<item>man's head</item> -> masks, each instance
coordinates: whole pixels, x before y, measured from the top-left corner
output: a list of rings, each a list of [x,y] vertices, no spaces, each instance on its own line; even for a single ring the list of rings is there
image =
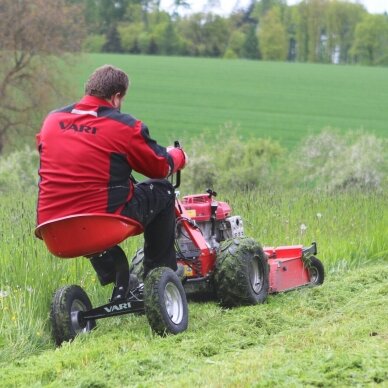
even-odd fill
[[[120,69],[111,65],[104,65],[104,66],[97,68],[91,75],[85,85],[85,94],[108,100],[116,108],[120,109],[121,101],[125,95],[129,85],[129,80],[127,74]]]

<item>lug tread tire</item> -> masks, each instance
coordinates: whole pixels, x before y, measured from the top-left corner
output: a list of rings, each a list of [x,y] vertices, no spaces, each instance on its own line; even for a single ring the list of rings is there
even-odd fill
[[[324,266],[320,260],[314,256],[313,255],[310,259],[309,270],[310,272],[312,268],[316,273],[316,280],[310,283],[313,286],[315,286],[323,284],[325,276]]]
[[[217,295],[221,305],[225,307],[231,307],[245,305],[253,305],[263,303],[267,298],[269,287],[269,270],[267,257],[259,244],[253,238],[244,237],[242,238],[228,239],[221,243],[219,249],[214,277],[214,281]],[[251,262],[254,257],[258,260],[258,268],[260,275],[261,286],[258,292],[254,291],[250,281]]]
[[[175,272],[169,268],[165,267],[159,267],[152,270],[148,273],[144,283],[144,295],[145,313],[151,328],[155,332],[160,335],[173,334],[177,334],[186,330],[188,326],[188,308],[186,296],[181,282]],[[178,289],[182,304],[183,312],[181,321],[177,324],[171,321],[166,309],[164,297],[164,292],[166,285],[170,282]]]
[[[129,273],[137,276],[137,278],[139,282],[143,282],[144,274],[144,252],[143,248],[139,248],[132,259],[132,261],[129,268]]]
[[[79,300],[84,305],[86,310],[92,309],[92,305],[89,298],[84,290],[79,285],[70,285],[59,288],[54,294],[50,311],[50,320],[52,324],[52,332],[56,345],[59,346],[64,342],[73,340],[76,337],[77,333],[72,324],[71,317],[71,307],[74,300]],[[96,321],[88,321],[86,332],[87,331],[91,331],[96,325]]]

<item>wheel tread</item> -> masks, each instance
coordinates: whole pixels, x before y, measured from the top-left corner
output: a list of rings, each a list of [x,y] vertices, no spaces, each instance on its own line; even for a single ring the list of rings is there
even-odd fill
[[[259,303],[263,303],[267,297],[269,285],[268,278],[268,266],[267,259],[260,245],[254,240],[247,237],[227,240],[221,243],[216,263],[215,280],[216,291],[221,304],[226,307],[231,307],[241,305],[247,305]],[[249,270],[248,265],[253,255],[257,257],[262,266],[263,270],[263,286],[259,294],[254,293],[250,284],[249,277]]]

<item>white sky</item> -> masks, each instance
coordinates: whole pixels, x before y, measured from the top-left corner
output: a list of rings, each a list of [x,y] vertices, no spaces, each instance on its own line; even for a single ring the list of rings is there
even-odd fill
[[[218,3],[220,6],[212,8],[212,12],[214,12],[225,15],[229,14],[235,7],[239,8],[243,8],[250,4],[251,0],[211,0],[215,3]],[[351,0],[351,2],[363,4],[369,13],[377,13],[381,14],[388,10],[388,0]],[[191,8],[189,12],[199,12],[208,10],[205,5],[209,2],[206,0],[199,0],[193,1],[190,2]],[[168,10],[172,9],[173,0],[161,0],[161,7]],[[287,0],[288,5],[291,5],[299,3],[302,0]]]

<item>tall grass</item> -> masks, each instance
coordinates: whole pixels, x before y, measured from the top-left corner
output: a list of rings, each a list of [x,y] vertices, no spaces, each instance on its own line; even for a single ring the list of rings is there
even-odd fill
[[[256,192],[239,193],[229,197],[235,212],[243,215],[247,234],[254,237],[263,244],[269,246],[300,244],[307,246],[315,240],[318,244],[319,256],[330,271],[343,267],[351,268],[388,258],[388,242],[386,238],[388,231],[388,195],[383,192],[376,192],[346,191],[334,194],[311,190],[274,191],[272,193],[256,191]]]
[[[15,192],[1,195],[0,206],[0,215],[2,222],[0,226],[0,269],[0,306],[1,310],[0,323],[0,361],[20,356],[50,346],[50,333],[47,324],[50,303],[53,292],[61,285],[76,283],[85,288],[91,296],[93,302],[107,299],[111,290],[100,287],[88,259],[60,260],[54,257],[48,252],[43,243],[34,236],[36,205],[36,192],[29,193]],[[141,243],[139,237],[127,241],[123,245],[130,256]]]
[[[319,257],[324,263],[328,271],[337,271],[344,268],[351,268],[387,259],[387,195],[383,192],[345,192],[334,195],[310,191],[296,190],[289,192],[272,191],[220,194],[219,200],[227,200],[232,206],[235,214],[239,214],[243,217],[247,234],[267,246],[298,244],[308,245],[313,241],[318,241]],[[94,304],[106,302],[111,291],[109,287],[103,288],[99,285],[91,266],[86,259],[60,260],[50,255],[41,242],[34,237],[35,195],[16,192],[1,195],[0,216],[2,220],[0,228],[1,247],[0,254],[0,305],[1,309],[0,324],[0,362],[28,355],[39,350],[52,347],[48,322],[49,308],[52,294],[57,287],[67,284],[80,284],[90,295]],[[142,238],[138,237],[126,241],[123,246],[129,258],[142,243]]]

